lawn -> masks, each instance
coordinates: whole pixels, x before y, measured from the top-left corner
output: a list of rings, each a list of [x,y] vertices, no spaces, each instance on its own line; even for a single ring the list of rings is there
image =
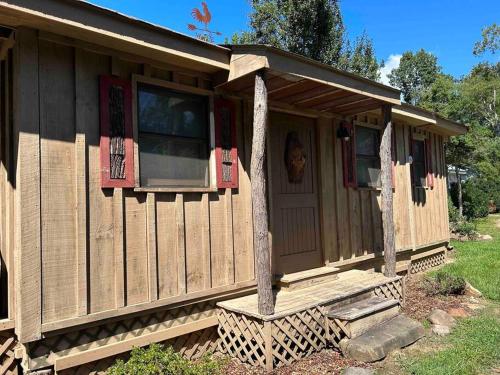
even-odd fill
[[[482,234],[489,234],[493,237],[493,241],[454,242],[456,253],[456,261],[446,266],[441,270],[454,275],[462,276],[483,293],[489,300],[488,305],[482,312],[475,316],[460,320],[450,336],[445,337],[431,338],[428,344],[432,349],[410,355],[401,360],[400,366],[408,373],[416,375],[447,374],[477,374],[484,373],[500,364],[500,300],[500,215],[491,215],[490,217],[477,221],[477,229]]]

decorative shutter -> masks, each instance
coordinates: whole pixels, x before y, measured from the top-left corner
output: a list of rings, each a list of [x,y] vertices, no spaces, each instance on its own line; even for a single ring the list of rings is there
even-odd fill
[[[235,107],[233,102],[223,99],[215,99],[215,148],[217,179],[217,188],[238,188],[238,163],[237,140],[235,114]]]
[[[111,76],[100,76],[100,125],[101,135],[100,139],[101,165],[101,186],[104,188],[130,188],[135,186],[134,167],[133,126],[132,128],[132,95],[131,82]]]
[[[350,136],[348,141],[341,139],[342,147],[343,169],[343,180],[345,188],[352,187],[357,187],[356,165],[355,134],[355,128],[352,122],[343,121],[340,126],[348,130]]]
[[[425,141],[425,160],[426,164],[427,182],[428,187],[432,189],[434,186],[434,180],[432,162],[432,135],[428,135],[430,136]]]

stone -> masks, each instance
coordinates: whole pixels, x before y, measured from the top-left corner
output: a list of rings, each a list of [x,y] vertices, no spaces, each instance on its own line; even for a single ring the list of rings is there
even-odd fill
[[[481,292],[477,289],[473,287],[470,283],[466,282],[465,293],[467,295],[472,297],[481,298],[482,296],[482,292]]]
[[[478,240],[483,241],[488,241],[493,240],[492,236],[487,234],[485,235],[479,235]]]
[[[373,375],[374,373],[374,371],[373,370],[360,367],[349,367],[341,374],[346,375]]]
[[[456,318],[464,318],[470,316],[470,315],[465,309],[461,307],[456,307],[458,308],[451,308],[447,310],[447,313],[453,317]]]
[[[425,333],[423,326],[418,322],[403,315],[402,314],[371,328],[361,335],[353,339],[344,339],[339,343],[342,351],[345,356],[360,362],[372,362],[380,360],[384,358],[391,352],[411,344],[423,337]]]
[[[434,309],[430,314],[428,318],[428,319],[432,324],[437,325],[441,325],[445,326],[450,327],[454,326],[456,324],[456,320],[450,315],[446,312],[442,310],[438,309]]]
[[[440,336],[444,336],[450,334],[451,330],[449,326],[441,325],[437,324],[433,324],[431,327],[432,332]]]

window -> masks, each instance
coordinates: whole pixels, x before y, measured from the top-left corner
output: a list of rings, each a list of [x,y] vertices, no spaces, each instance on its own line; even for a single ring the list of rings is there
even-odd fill
[[[140,175],[141,186],[150,187],[209,187],[210,130],[209,121],[209,98],[205,96],[183,93],[161,87],[145,84],[139,82],[137,87],[138,97],[138,136]]]
[[[426,182],[427,174],[426,161],[425,142],[422,140],[412,140],[412,166],[413,185],[419,187],[426,187]]]
[[[356,126],[356,163],[357,185],[361,187],[379,187],[381,183],[380,178],[381,166],[379,153],[380,139],[380,134],[379,130],[361,126]]]

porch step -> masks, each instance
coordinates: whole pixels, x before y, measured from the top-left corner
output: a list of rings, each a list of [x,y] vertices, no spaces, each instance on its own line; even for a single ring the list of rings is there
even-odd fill
[[[394,299],[388,299],[375,296],[338,308],[333,308],[325,313],[331,319],[336,319],[345,322],[346,329],[346,333],[349,338],[354,338],[362,334],[374,326],[395,317],[399,312],[399,301]]]
[[[283,275],[278,281],[278,284],[281,290],[286,291],[290,291],[297,290],[309,287],[326,282],[332,281],[338,278],[337,272],[338,274],[339,269],[332,267],[327,266],[304,271],[293,273]]]
[[[340,343],[340,347],[344,355],[349,358],[362,362],[372,362],[380,360],[384,358],[391,352],[397,349],[410,345],[424,336],[424,328],[420,323],[401,314],[393,318],[371,328],[362,335],[352,339],[343,339]]]

